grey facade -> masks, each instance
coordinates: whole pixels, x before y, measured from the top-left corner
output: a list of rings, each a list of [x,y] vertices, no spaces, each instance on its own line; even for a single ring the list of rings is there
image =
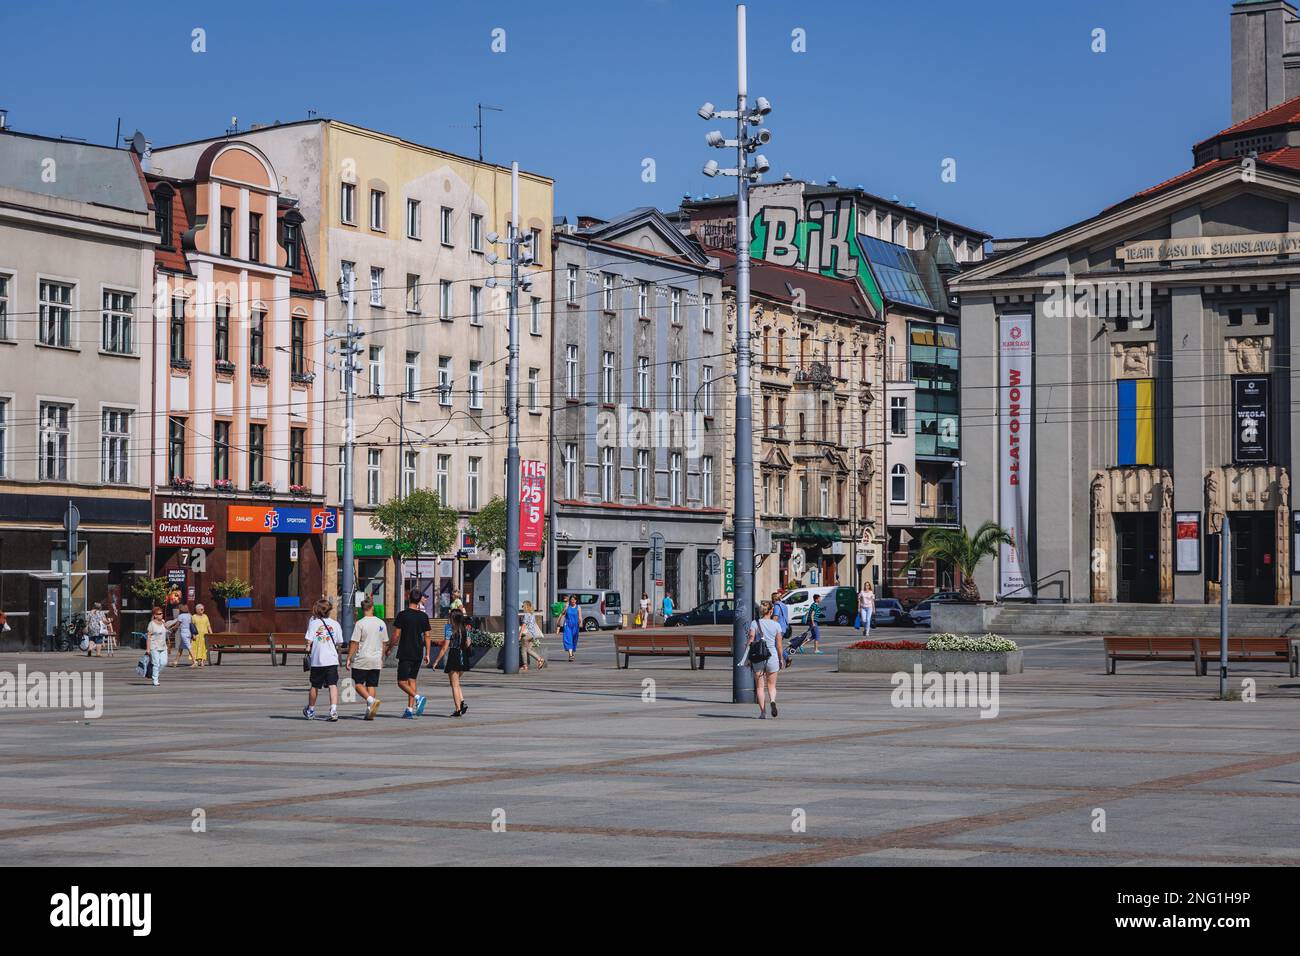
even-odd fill
[[[679,609],[722,595],[723,578],[708,574],[709,554],[720,553],[724,512],[721,506],[723,435],[712,421],[729,343],[723,314],[719,265],[653,209],[643,207],[609,223],[583,219],[577,227],[557,227],[554,236],[553,350],[550,376],[552,536],[557,587],[600,587],[619,591],[630,624],[644,591],[659,610],[665,590]],[[652,575],[651,550],[654,535],[662,536],[664,556],[658,579]]]
[[[1300,20],[1293,5],[1285,0],[1240,0],[1232,7],[1231,30],[1232,123],[1236,123],[1279,104],[1300,94]]]

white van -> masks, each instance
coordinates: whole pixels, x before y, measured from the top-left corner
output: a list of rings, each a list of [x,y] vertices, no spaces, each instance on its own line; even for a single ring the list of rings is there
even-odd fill
[[[780,601],[787,606],[789,623],[793,626],[808,624],[808,614],[812,605],[814,596],[820,597],[823,603],[827,600],[827,596],[838,589],[834,586],[819,586],[794,588],[781,597]],[[828,624],[834,621],[834,609],[829,606],[823,608],[819,617],[819,623]]]

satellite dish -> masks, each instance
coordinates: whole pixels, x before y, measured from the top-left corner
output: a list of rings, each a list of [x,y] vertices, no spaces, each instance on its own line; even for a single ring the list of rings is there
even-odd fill
[[[131,150],[140,156],[145,155],[147,148],[147,143],[145,135],[140,131],[137,130],[131,137]]]

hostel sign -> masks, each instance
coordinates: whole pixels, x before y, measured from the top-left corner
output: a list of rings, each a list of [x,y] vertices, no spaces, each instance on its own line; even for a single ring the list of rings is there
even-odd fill
[[[1300,232],[1275,234],[1250,234],[1229,236],[1155,240],[1131,243],[1118,249],[1118,257],[1126,263],[1158,262],[1243,257],[1269,257],[1300,253]]]
[[[208,517],[205,502],[163,501],[161,505],[161,514],[155,517],[154,528],[155,542],[158,547],[194,547],[211,548],[216,546],[216,522]]]

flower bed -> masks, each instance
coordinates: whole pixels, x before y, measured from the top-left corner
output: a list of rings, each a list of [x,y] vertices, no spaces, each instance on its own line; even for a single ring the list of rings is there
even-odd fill
[[[847,649],[861,650],[924,650],[927,646],[925,642],[905,640],[891,641],[883,641],[863,640],[850,645]]]
[[[838,670],[842,672],[873,673],[892,673],[911,670],[918,665],[923,671],[956,672],[992,672],[1015,674],[1023,672],[1023,653],[1014,642],[993,634],[975,637],[945,633],[933,635],[926,642],[912,641],[861,641],[840,650],[838,656]]]
[[[1018,646],[1015,642],[991,633],[987,633],[977,638],[949,633],[931,635],[925,646],[930,650],[943,651],[974,652],[978,653],[991,652],[1010,652],[1018,650]]]

